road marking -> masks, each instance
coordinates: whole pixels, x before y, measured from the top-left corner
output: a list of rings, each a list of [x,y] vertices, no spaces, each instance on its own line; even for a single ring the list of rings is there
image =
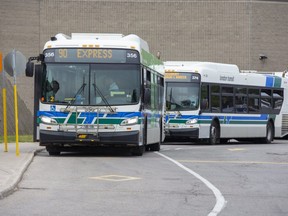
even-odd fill
[[[245,151],[247,149],[243,148],[232,148],[227,150],[231,151]]]
[[[206,179],[201,176],[197,173],[186,167],[177,161],[161,153],[157,152],[154,152],[157,154],[176,164],[178,166],[194,176],[195,177],[201,181],[210,189],[211,189],[214,194],[216,198],[216,203],[214,207],[210,213],[209,212],[208,216],[217,216],[224,208],[227,202],[222,194],[219,189],[218,189],[211,183]]]
[[[128,176],[114,175],[103,175],[105,176],[93,177],[89,177],[89,179],[103,180],[108,181],[122,181],[137,180],[142,178]]]
[[[288,162],[271,162],[255,161],[216,161],[210,160],[212,161],[200,160],[179,160],[179,162],[190,163],[227,163],[244,164],[264,164],[281,165],[288,165]]]

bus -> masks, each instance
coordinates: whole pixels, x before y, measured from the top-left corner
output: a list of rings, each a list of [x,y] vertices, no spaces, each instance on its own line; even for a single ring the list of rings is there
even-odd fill
[[[92,147],[100,146],[117,147],[127,147],[132,154],[141,156],[145,150],[159,151],[161,143],[164,139],[164,122],[163,115],[165,110],[164,67],[163,62],[149,52],[148,43],[136,35],[84,33],[73,33],[69,36],[59,33],[46,43],[42,54],[38,56],[29,58],[26,67],[26,75],[35,79],[35,129],[34,133],[41,146],[45,146],[50,155],[58,155],[64,151],[76,151],[85,146]]]
[[[168,139],[171,138],[195,140],[200,142],[213,144],[226,143],[232,139],[261,143],[271,143],[275,137],[282,138],[288,136],[288,121],[287,92],[288,79],[282,77],[267,74],[247,73],[241,72],[237,65],[208,62],[170,61],[164,62],[166,89],[166,116],[165,135]]]

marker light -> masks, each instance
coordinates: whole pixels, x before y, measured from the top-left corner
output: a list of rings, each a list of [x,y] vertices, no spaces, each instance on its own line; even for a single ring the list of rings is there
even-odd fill
[[[187,121],[186,120],[186,125],[196,124],[198,121],[197,119],[191,119]]]
[[[46,124],[57,124],[57,121],[55,119],[45,116],[40,116],[41,123],[42,122]]]
[[[138,117],[137,116],[135,117],[129,118],[122,121],[120,125],[123,126],[129,125],[133,125],[138,123]]]

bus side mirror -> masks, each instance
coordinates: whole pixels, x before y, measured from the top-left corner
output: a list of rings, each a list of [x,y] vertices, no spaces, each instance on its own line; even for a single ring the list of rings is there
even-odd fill
[[[151,100],[151,92],[149,88],[145,88],[144,95],[144,103],[146,104],[150,104]]]
[[[29,60],[26,64],[26,68],[25,73],[27,77],[33,77],[34,71],[34,63],[30,61]]]

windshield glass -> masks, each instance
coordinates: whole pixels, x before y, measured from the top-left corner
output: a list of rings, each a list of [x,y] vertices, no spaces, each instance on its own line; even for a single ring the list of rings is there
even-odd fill
[[[44,71],[42,86],[42,102],[73,104],[76,105],[121,105],[133,104],[138,103],[140,96],[140,66],[135,64],[58,64],[48,63]]]
[[[178,82],[172,83],[174,82],[169,82],[167,83],[166,102],[167,110],[170,111],[181,111],[194,110],[198,109],[199,103],[199,83],[182,83]]]

